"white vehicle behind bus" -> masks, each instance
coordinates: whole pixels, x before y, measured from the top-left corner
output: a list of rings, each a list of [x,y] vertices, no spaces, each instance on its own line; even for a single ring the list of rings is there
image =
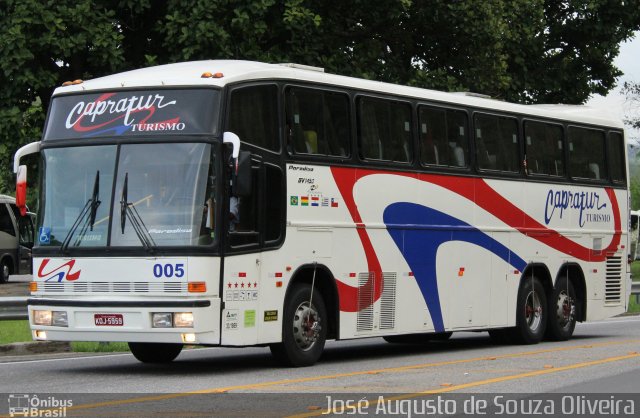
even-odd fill
[[[34,218],[29,214],[22,216],[16,205],[14,198],[10,196],[0,195],[0,284],[9,280],[9,276],[15,274],[30,274],[32,266],[31,251],[33,246],[34,236]]]

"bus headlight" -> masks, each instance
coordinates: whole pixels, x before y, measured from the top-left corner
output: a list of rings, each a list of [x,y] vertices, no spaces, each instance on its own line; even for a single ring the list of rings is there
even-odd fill
[[[33,321],[35,325],[51,326],[68,327],[68,317],[66,311],[33,310]]]
[[[178,313],[174,313],[173,320],[173,326],[180,328],[192,328],[194,320],[193,313],[191,312],[180,312]]]
[[[68,327],[68,321],[67,312],[65,311],[53,311],[52,314],[52,323],[51,325],[55,326],[64,327]]]
[[[152,324],[153,328],[193,328],[194,317],[192,312],[177,312],[175,313],[152,313]]]
[[[172,317],[172,313],[153,313],[152,318],[152,324],[153,328],[171,328],[173,325]]]
[[[46,310],[34,310],[33,313],[33,321],[35,325],[39,325],[50,326],[52,323],[52,311]]]

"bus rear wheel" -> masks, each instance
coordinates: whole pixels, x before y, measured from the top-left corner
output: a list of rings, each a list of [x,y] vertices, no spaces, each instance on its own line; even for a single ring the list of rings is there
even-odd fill
[[[136,343],[130,342],[128,343],[130,350],[136,359],[144,363],[168,363],[174,360],[180,353],[183,347],[183,344],[163,343]]]
[[[516,327],[510,330],[510,336],[514,342],[522,344],[535,344],[541,341],[544,336],[547,323],[547,304],[545,290],[540,280],[535,277],[525,278],[520,287],[518,298],[516,318]]]
[[[576,294],[572,283],[564,277],[557,280],[549,305],[550,311],[547,327],[547,337],[556,341],[566,341],[571,337],[574,331],[576,323]]]
[[[291,291],[285,303],[283,317],[282,342],[270,345],[270,349],[275,358],[283,365],[294,367],[300,367],[311,366],[317,362],[323,351],[327,333],[327,313],[323,299],[319,291],[306,284],[296,285]]]

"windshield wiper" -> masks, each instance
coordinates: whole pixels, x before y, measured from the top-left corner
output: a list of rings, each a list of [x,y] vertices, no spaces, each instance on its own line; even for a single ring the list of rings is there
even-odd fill
[[[73,224],[62,243],[61,248],[61,252],[66,252],[73,236],[75,232],[83,221],[84,221],[81,231],[73,245],[78,246],[84,237],[88,228],[93,231],[97,210],[101,202],[99,199],[99,169],[96,173],[92,195],[90,199],[86,203],[75,220]],[[88,218],[85,217],[89,214]]]
[[[120,219],[122,235],[125,231],[126,219],[128,218],[130,221],[134,231],[146,250],[152,252],[157,246],[157,245],[151,236],[148,230],[134,204],[128,201],[128,173],[125,173],[125,178],[120,202],[121,208]]]

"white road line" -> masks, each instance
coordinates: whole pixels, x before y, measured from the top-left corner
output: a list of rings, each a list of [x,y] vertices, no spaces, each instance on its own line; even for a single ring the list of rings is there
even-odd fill
[[[92,358],[103,358],[125,356],[133,356],[128,352],[126,353],[109,354],[99,355],[92,355],[73,357],[65,357],[49,359],[41,359],[27,360],[0,362],[0,366],[18,364],[29,364],[46,362],[63,361],[83,359]],[[220,347],[203,347],[198,349],[190,350],[186,350],[181,353],[181,356],[188,353],[193,352],[201,352],[207,350],[217,349]]]
[[[613,319],[594,322],[589,322],[581,323],[577,324],[580,326],[593,325],[599,325],[617,323],[619,323],[640,322],[640,318],[638,317],[633,317],[629,319]]]

